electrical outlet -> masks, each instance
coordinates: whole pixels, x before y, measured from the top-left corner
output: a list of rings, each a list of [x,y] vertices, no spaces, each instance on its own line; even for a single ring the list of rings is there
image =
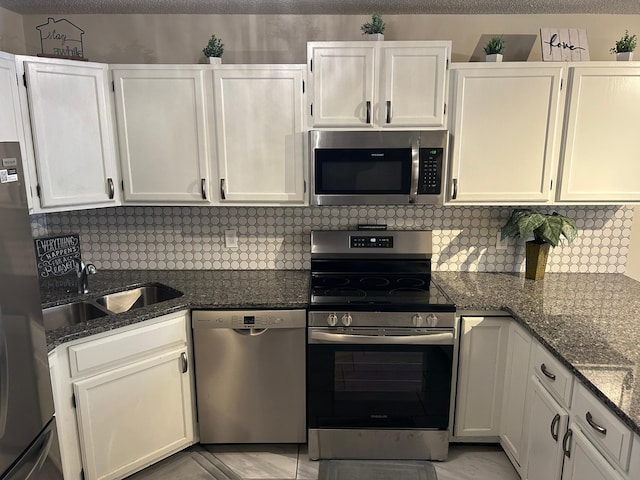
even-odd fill
[[[508,241],[508,237],[503,240],[501,240],[501,232],[499,229],[496,236],[496,250],[500,251],[502,250],[506,250],[507,248]]]
[[[228,248],[238,248],[238,243],[237,230],[225,230],[224,236],[225,240],[225,247]]]

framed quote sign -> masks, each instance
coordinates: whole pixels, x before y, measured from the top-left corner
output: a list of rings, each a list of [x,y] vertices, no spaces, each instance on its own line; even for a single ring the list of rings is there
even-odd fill
[[[540,32],[542,55],[543,61],[589,61],[589,48],[585,29],[569,28],[541,28]]]

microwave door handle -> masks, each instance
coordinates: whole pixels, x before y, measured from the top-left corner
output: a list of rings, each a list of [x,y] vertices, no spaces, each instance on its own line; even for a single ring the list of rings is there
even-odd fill
[[[454,334],[451,332],[443,332],[430,334],[420,335],[384,336],[386,335],[362,335],[340,334],[316,331],[309,332],[309,343],[326,343],[371,344],[392,344],[396,345],[407,344],[432,345],[452,345],[454,340]]]
[[[409,201],[410,204],[416,203],[417,197],[418,184],[419,170],[419,143],[417,139],[413,139],[411,145],[412,166],[411,169],[411,187]]]

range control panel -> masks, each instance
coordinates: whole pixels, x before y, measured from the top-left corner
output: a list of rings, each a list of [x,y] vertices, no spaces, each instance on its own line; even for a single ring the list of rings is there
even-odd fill
[[[350,236],[350,248],[393,248],[393,236]]]
[[[419,161],[418,194],[441,194],[442,163],[443,148],[421,148],[420,151]]]

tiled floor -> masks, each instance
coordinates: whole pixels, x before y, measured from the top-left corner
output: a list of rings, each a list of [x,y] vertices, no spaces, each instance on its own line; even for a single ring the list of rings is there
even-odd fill
[[[317,480],[318,463],[308,459],[305,445],[287,445],[197,445],[188,450],[177,454],[129,478],[129,480],[168,480],[172,479],[193,480]],[[434,462],[439,480],[518,480],[519,477],[500,447],[480,445],[451,445],[448,460],[444,462]]]

